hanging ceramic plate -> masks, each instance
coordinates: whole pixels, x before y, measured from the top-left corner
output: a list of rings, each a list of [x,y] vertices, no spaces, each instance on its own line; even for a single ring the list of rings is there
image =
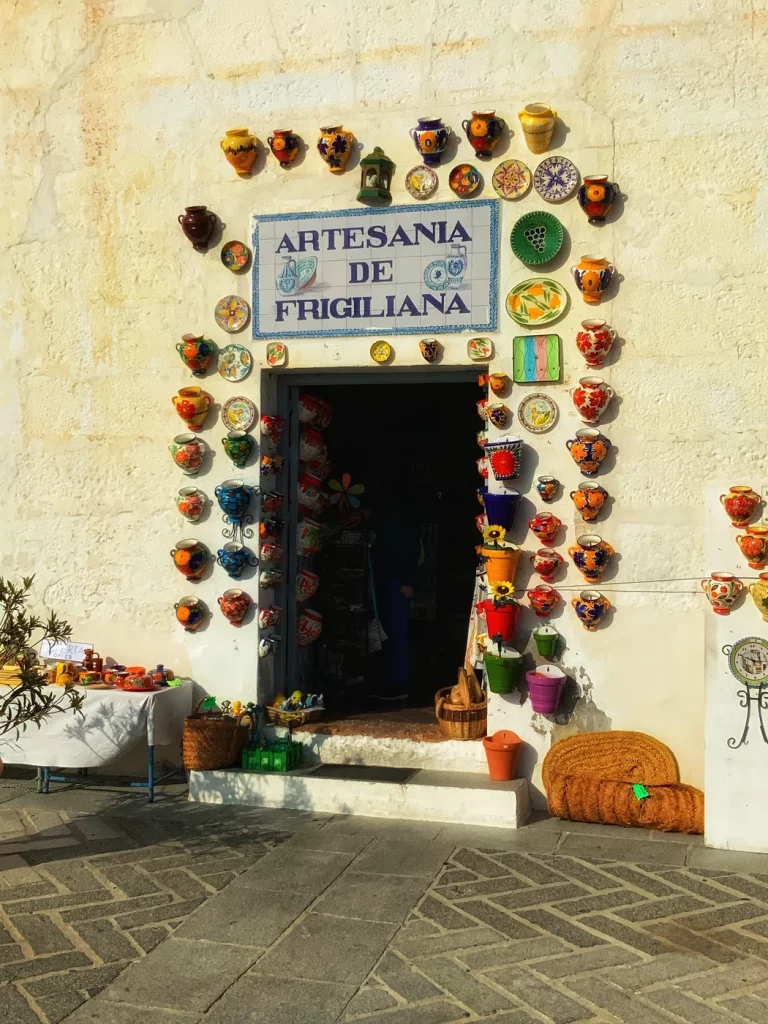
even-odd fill
[[[237,396],[225,401],[221,415],[222,421],[228,430],[236,430],[249,431],[255,422],[256,416],[256,408],[250,400],[243,396]]]
[[[387,341],[380,340],[373,343],[370,349],[370,354],[373,360],[379,364],[384,364],[392,357],[392,347]]]
[[[287,355],[287,346],[283,343],[276,342],[267,344],[266,353],[267,364],[271,367],[277,367],[282,366],[286,363]]]
[[[568,294],[559,283],[550,279],[534,278],[519,283],[508,294],[506,300],[506,309],[511,318],[523,326],[538,326],[555,322],[565,313],[568,303]]]
[[[518,418],[521,424],[531,433],[538,434],[546,432],[554,426],[558,418],[558,409],[555,403],[549,396],[542,394],[532,394],[525,397],[518,407]]]
[[[557,156],[552,156],[546,158],[539,163],[534,173],[534,187],[541,197],[549,202],[559,202],[568,198],[578,188],[579,178],[579,173],[575,165],[565,157]]]
[[[494,349],[492,340],[488,338],[480,337],[469,339],[467,346],[467,351],[469,358],[475,361],[485,362],[492,358]]]
[[[251,254],[250,249],[243,243],[239,241],[231,241],[224,244],[221,251],[221,260],[224,265],[233,272],[238,272],[243,270],[247,267]]]
[[[497,165],[494,171],[492,179],[493,188],[502,199],[517,199],[521,197],[529,190],[531,183],[531,172],[525,163],[517,160],[506,160]]]
[[[235,333],[243,329],[248,321],[250,310],[248,303],[237,295],[227,295],[217,303],[214,314],[217,325],[229,333]]]
[[[564,236],[563,226],[554,215],[545,211],[535,211],[521,216],[513,227],[510,237],[510,243],[513,251],[520,260],[529,265],[543,264],[551,261],[558,253],[562,247]]]
[[[451,170],[449,178],[449,185],[452,191],[458,196],[462,198],[467,198],[482,189],[482,177],[477,168],[470,164],[463,163],[456,166]]]
[[[425,165],[417,165],[407,172],[405,179],[405,185],[407,190],[412,197],[419,200],[425,200],[434,193],[438,186],[438,178],[436,172]]]
[[[218,362],[218,372],[225,379],[231,382],[239,382],[249,375],[252,368],[252,357],[249,350],[239,344],[231,344],[224,347],[219,351]]]

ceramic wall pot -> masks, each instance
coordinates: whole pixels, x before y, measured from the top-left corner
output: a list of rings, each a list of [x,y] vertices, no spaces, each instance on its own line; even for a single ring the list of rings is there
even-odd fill
[[[611,448],[611,441],[596,428],[590,427],[577,430],[575,438],[567,441],[566,446],[576,464],[584,475],[592,476],[597,474],[601,465]]]
[[[261,435],[273,446],[277,447],[281,441],[285,425],[285,418],[267,414],[262,414],[260,418],[259,425]]]
[[[577,347],[589,367],[598,367],[602,365],[611,348],[617,333],[603,320],[583,320],[581,324],[581,330],[577,333],[576,340]]]
[[[586,581],[592,583],[598,582],[602,577],[614,552],[613,548],[597,535],[583,535],[577,538],[577,543],[568,549],[568,553]]]
[[[321,127],[317,146],[318,152],[332,173],[343,173],[354,144],[354,134],[340,126]]]
[[[240,589],[229,589],[217,600],[223,614],[227,619],[231,625],[239,627],[249,610],[251,603],[251,599],[249,595]]]
[[[758,580],[750,584],[748,588],[750,594],[757,609],[764,621],[768,622],[768,573],[760,573]]]
[[[560,600],[560,595],[555,589],[546,583],[541,583],[536,585],[533,589],[527,591],[527,595],[532,609],[538,617],[548,617],[552,612]]]
[[[190,334],[182,335],[182,341],[176,344],[176,348],[182,360],[195,376],[200,377],[204,376],[216,352],[216,347],[212,341],[206,339],[202,336],[197,336]]]
[[[296,600],[302,602],[311,598],[316,592],[320,584],[320,577],[306,569],[302,569],[297,573],[296,580]]]
[[[205,497],[201,491],[194,487],[186,487],[180,489],[174,500],[178,510],[185,519],[190,522],[197,522],[202,514],[205,504]]]
[[[599,303],[602,296],[608,287],[615,271],[615,267],[602,257],[595,255],[583,255],[576,266],[571,268],[577,288],[581,293],[585,302],[592,304]]]
[[[730,487],[728,493],[720,496],[720,501],[733,526],[737,528],[742,528],[746,527],[758,508],[762,503],[760,496],[747,485],[736,485]]]
[[[266,477],[278,474],[282,471],[284,464],[284,457],[275,455],[262,455],[260,461],[260,476]]]
[[[537,651],[540,656],[548,658],[553,658],[556,653],[558,641],[560,636],[556,629],[549,625],[537,627],[533,632],[533,636]]]
[[[261,572],[259,579],[259,584],[261,588],[266,590],[275,589],[283,584],[284,576],[283,570],[268,569]]]
[[[532,710],[539,714],[551,715],[555,713],[559,704],[567,676],[559,667],[551,665],[539,665],[535,670],[526,672],[526,680],[528,687]]]
[[[508,437],[491,441],[486,442],[485,451],[495,478],[500,481],[517,478],[521,470],[523,441],[520,437]]]
[[[284,495],[279,492],[271,491],[273,492],[263,492],[261,498],[261,506],[262,512],[276,513],[282,510],[284,501]]]
[[[232,461],[236,468],[243,468],[246,464],[255,443],[251,435],[242,430],[237,430],[228,432],[221,442],[227,455]]]
[[[276,655],[282,642],[282,638],[276,634],[261,638],[258,647],[258,655],[262,658],[268,657]]]
[[[544,582],[551,583],[564,560],[561,555],[557,552],[548,548],[541,548],[533,554],[528,557],[535,571]]]
[[[505,393],[509,385],[509,377],[505,373],[497,373],[488,374],[488,384],[492,393],[496,395],[500,395]]]
[[[172,402],[178,414],[190,430],[196,431],[201,430],[212,403],[212,398],[198,386],[179,388],[178,394],[172,397]]]
[[[310,473],[306,472],[299,476],[297,484],[297,490],[299,502],[305,507],[312,511],[319,512],[323,510],[325,506],[325,496],[322,490],[322,480]]]
[[[472,118],[462,122],[462,126],[470,143],[478,156],[486,158],[492,156],[505,125],[505,121],[495,115],[495,111],[483,112],[472,111]]]
[[[507,424],[509,417],[509,408],[503,403],[492,403],[487,405],[486,409],[488,421],[499,430],[503,430]]]
[[[482,536],[484,531],[488,525],[487,518],[485,513],[481,513],[475,516],[475,521],[476,527]]]
[[[440,351],[440,343],[435,339],[424,339],[419,342],[420,353],[427,362],[431,363],[436,359]]]
[[[418,152],[427,166],[438,166],[442,155],[452,131],[450,127],[444,126],[441,118],[429,117],[419,117],[417,126],[409,130],[409,134],[413,141]]]
[[[718,572],[713,574],[707,579],[701,580],[701,586],[715,613],[722,615],[729,615],[731,608],[744,588],[744,584],[731,573]]]
[[[186,476],[196,476],[202,463],[205,451],[205,445],[203,441],[191,433],[185,433],[176,436],[168,447],[175,463]]]
[[[178,541],[175,548],[171,550],[170,554],[177,569],[186,577],[191,580],[198,580],[203,574],[210,558],[210,554],[207,547],[196,539],[189,538]]]
[[[238,479],[230,479],[215,487],[214,492],[221,509],[230,520],[241,520],[246,514],[255,491],[253,487],[245,485],[243,481]]]
[[[259,627],[263,629],[275,627],[280,624],[282,617],[282,608],[275,606],[265,608],[260,608],[258,618]]]
[[[323,545],[322,526],[317,522],[309,518],[305,518],[298,523],[297,530],[297,552],[300,556],[307,557],[311,557],[317,554],[321,551]]]
[[[535,103],[527,105],[518,115],[522,128],[524,137],[529,150],[534,153],[541,153],[545,152],[551,141],[557,115],[556,111],[545,104]]]
[[[540,476],[537,481],[536,488],[537,492],[543,501],[548,503],[554,500],[557,494],[559,485],[559,481],[552,476]]]
[[[768,527],[758,526],[748,526],[745,534],[741,534],[736,537],[736,542],[741,550],[743,555],[747,558],[749,567],[756,569],[764,569],[768,553]]]
[[[331,425],[332,419],[332,404],[328,401],[324,399],[318,398],[316,402],[314,425],[318,430],[325,430]]]
[[[319,459],[327,453],[327,449],[322,435],[318,430],[309,427],[302,430],[300,434],[299,451],[300,459],[306,462],[311,462]]]
[[[298,412],[298,418],[301,423],[317,426],[318,414],[320,400],[306,392],[302,392],[299,397]]]
[[[582,483],[578,489],[570,493],[571,500],[584,521],[590,522],[598,516],[608,496],[608,492],[603,489],[598,483]]]
[[[488,422],[488,398],[484,398],[479,400],[476,404],[476,408],[479,416],[483,421]]]
[[[514,525],[515,518],[521,498],[520,493],[512,488],[501,494],[493,494],[488,492],[483,495],[483,501],[489,526],[499,526],[509,531]]]
[[[611,606],[609,601],[599,592],[595,590],[585,590],[571,600],[571,604],[585,629],[592,631],[596,630]]]
[[[489,585],[505,582],[513,583],[521,553],[520,549],[513,545],[498,548],[486,547],[481,548],[481,558],[484,564]]]
[[[506,644],[511,642],[515,631],[521,607],[516,603],[496,606],[493,601],[486,600],[477,604],[477,609],[485,616],[487,627],[488,638],[495,643],[500,642]]]
[[[273,566],[278,564],[284,556],[285,550],[283,545],[275,542],[268,541],[261,543],[259,553],[260,559],[262,566]]]
[[[267,141],[271,151],[282,167],[288,167],[293,163],[299,152],[300,142],[300,138],[290,130],[274,130],[274,134],[268,137]]]
[[[217,551],[217,562],[231,578],[238,579],[247,566],[255,567],[258,563],[251,555],[248,549],[241,544],[229,543]]]
[[[318,639],[322,632],[322,615],[310,609],[305,608],[299,614],[297,618],[297,639],[299,647],[307,647]]]
[[[487,481],[490,473],[490,463],[487,457],[484,456],[477,459],[476,463],[478,471],[483,479]]]
[[[259,524],[259,534],[262,539],[272,539],[280,536],[284,527],[284,523],[282,519],[278,519],[262,518]]]
[[[250,173],[257,156],[259,141],[257,137],[250,134],[248,129],[236,128],[238,129],[227,130],[224,138],[220,140],[220,146],[227,160],[239,175],[246,175]]]
[[[596,426],[614,394],[613,390],[601,377],[582,377],[577,385],[570,393],[575,407],[583,423]]]
[[[190,632],[196,632],[203,622],[206,616],[206,608],[202,601],[195,597],[184,597],[179,602],[174,605],[175,613],[177,621],[182,625],[185,631]]]
[[[192,206],[185,208],[185,213],[178,216],[178,221],[185,235],[197,251],[206,251],[217,221],[216,215],[205,206]]]
[[[529,522],[529,527],[541,543],[548,545],[554,544],[559,529],[562,524],[559,518],[548,512],[538,512]]]
[[[488,651],[483,654],[484,668],[489,691],[495,693],[509,693],[513,690],[522,669],[522,655],[510,647],[501,647],[501,654],[498,647],[494,645],[493,649],[494,653]]]
[[[615,200],[620,193],[620,187],[615,183],[610,183],[607,175],[592,175],[584,177],[583,182],[577,193],[577,199],[580,206],[587,216],[590,224],[604,222]]]

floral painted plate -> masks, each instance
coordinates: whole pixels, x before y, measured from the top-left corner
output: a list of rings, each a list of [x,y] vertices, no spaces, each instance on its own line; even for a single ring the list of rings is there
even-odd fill
[[[514,225],[510,237],[510,242],[513,252],[521,261],[530,265],[537,265],[550,262],[560,251],[564,238],[564,229],[559,220],[551,213],[544,211],[534,211],[521,216]]]
[[[256,408],[250,400],[243,396],[237,396],[225,401],[221,415],[222,421],[228,430],[235,430],[250,431],[256,419]]]
[[[510,317],[522,326],[538,326],[555,322],[565,313],[568,303],[568,294],[559,283],[550,279],[534,278],[519,283],[508,294],[506,300],[506,308]]]
[[[467,344],[467,352],[470,360],[483,362],[489,360],[493,355],[494,346],[491,339],[482,337],[477,337],[469,340]]]
[[[568,198],[578,188],[579,178],[579,172],[575,165],[565,157],[559,156],[550,156],[541,161],[536,168],[533,180],[535,189],[543,199],[549,202],[559,202]]]
[[[493,188],[502,199],[517,199],[523,196],[530,188],[532,179],[530,170],[524,162],[516,160],[506,160],[497,165],[494,171],[492,179]]]
[[[529,431],[535,434],[547,432],[556,424],[558,417],[558,409],[555,403],[549,396],[542,394],[532,394],[525,397],[518,407],[518,418],[521,424]]]
[[[438,178],[436,172],[425,165],[418,165],[409,170],[405,178],[405,185],[407,190],[412,197],[419,200],[425,200],[434,193],[438,186]]]
[[[267,362],[270,367],[277,367],[282,366],[286,363],[287,355],[287,346],[283,343],[276,342],[267,344],[266,355]]]
[[[221,260],[224,265],[234,273],[244,270],[247,266],[251,255],[250,249],[243,243],[239,241],[231,241],[224,244],[221,251]]]
[[[370,354],[373,360],[379,364],[384,364],[391,358],[393,350],[390,344],[382,339],[373,343],[370,349]]]
[[[228,295],[219,301],[215,308],[214,314],[217,325],[229,333],[235,333],[243,329],[248,321],[250,310],[248,303],[237,295]]]
[[[231,382],[239,382],[249,375],[252,368],[252,357],[249,350],[239,344],[231,344],[224,347],[219,351],[218,362],[218,372],[225,379]]]
[[[482,188],[483,181],[480,173],[477,168],[470,164],[463,163],[456,166],[451,170],[449,178],[449,185],[452,191],[458,196],[462,198],[470,197]]]

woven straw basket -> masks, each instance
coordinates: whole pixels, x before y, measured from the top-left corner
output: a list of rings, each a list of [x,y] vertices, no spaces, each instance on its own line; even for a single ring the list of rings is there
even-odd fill
[[[451,703],[452,687],[448,687],[438,690],[435,696],[435,710],[441,733],[450,738],[460,740],[478,739],[484,736],[487,730],[487,698],[475,680],[473,672],[470,677],[464,669],[460,669],[457,687],[459,703]]]
[[[223,716],[219,713],[201,713],[200,709],[205,697],[198,704],[194,713],[185,719],[183,734],[183,767],[188,770],[209,771],[228,767],[239,760],[249,735],[249,728],[241,723],[243,719],[251,714],[245,710],[237,719]]]

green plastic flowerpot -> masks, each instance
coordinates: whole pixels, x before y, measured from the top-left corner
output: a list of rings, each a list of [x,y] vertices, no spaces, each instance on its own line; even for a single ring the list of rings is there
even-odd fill
[[[520,675],[522,664],[522,657],[515,651],[516,657],[501,657],[485,652],[484,659],[485,673],[490,692],[504,694],[512,691]]]
[[[562,225],[554,215],[545,211],[535,211],[521,216],[513,226],[510,238],[511,247],[515,255],[523,262],[529,265],[545,264],[553,259],[560,251],[564,238],[564,230]]]

